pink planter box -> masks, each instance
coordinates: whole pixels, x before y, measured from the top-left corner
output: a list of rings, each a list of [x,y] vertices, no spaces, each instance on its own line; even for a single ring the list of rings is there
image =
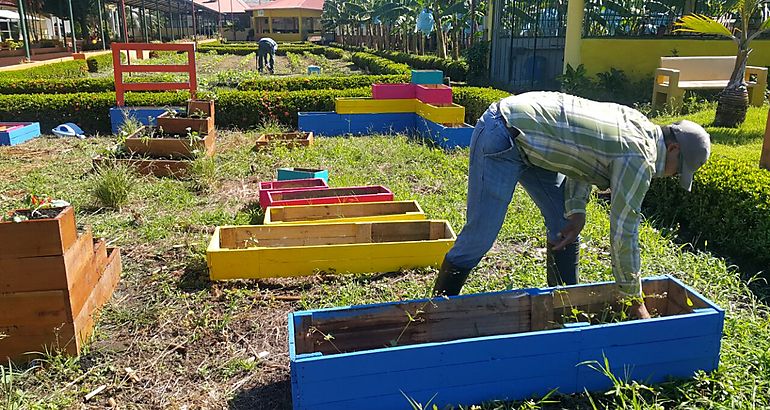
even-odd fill
[[[383,186],[364,186],[360,187],[354,187],[334,188],[315,190],[291,191],[271,191],[267,193],[268,199],[267,206],[286,206],[305,205],[346,203],[367,202],[380,202],[393,200],[393,193]]]
[[[259,204],[262,209],[266,209],[269,202],[268,192],[281,191],[285,192],[294,191],[328,189],[328,185],[323,179],[317,178],[312,178],[310,179],[303,179],[280,181],[270,181],[260,182],[259,187]]]
[[[401,83],[403,84],[373,84],[372,89],[373,99],[414,99],[416,96],[416,90],[414,84]]]
[[[453,103],[453,96],[451,87],[444,85],[427,85],[419,84],[415,86],[416,92],[416,98],[424,103],[440,105]]]

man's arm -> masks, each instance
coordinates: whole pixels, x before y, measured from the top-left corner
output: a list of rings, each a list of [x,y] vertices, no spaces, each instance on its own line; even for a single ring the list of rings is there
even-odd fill
[[[612,162],[611,183],[612,194],[610,212],[610,235],[611,253],[613,273],[622,294],[629,296],[641,296],[641,277],[640,254],[638,239],[639,226],[641,219],[641,208],[644,197],[649,188],[653,172],[651,167],[642,157],[625,157]]]

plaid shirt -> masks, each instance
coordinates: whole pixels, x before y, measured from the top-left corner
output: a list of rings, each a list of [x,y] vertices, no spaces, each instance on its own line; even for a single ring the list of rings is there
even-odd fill
[[[565,181],[565,217],[577,213],[584,213],[593,185],[603,189],[611,188],[610,229],[613,273],[622,293],[641,295],[640,253],[638,239],[642,202],[653,176],[661,176],[665,163],[665,145],[661,129],[636,110],[617,104],[596,102],[556,92],[531,92],[505,98],[500,103],[500,110],[508,125],[516,128],[522,133],[515,139],[523,157],[532,165],[563,174],[567,177]]]

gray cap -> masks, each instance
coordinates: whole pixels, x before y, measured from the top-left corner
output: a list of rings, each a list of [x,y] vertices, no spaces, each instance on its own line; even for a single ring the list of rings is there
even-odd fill
[[[671,124],[670,127],[676,140],[680,147],[680,184],[685,190],[690,191],[692,185],[694,174],[708,159],[710,155],[710,136],[708,132],[698,124],[688,120],[684,120]]]

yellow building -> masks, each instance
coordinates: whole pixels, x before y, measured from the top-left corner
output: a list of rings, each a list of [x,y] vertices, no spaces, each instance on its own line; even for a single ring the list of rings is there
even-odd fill
[[[321,18],[324,0],[277,0],[268,3],[257,5],[251,8],[252,16],[252,26],[257,40],[263,37],[270,37],[277,41],[305,41],[314,36],[320,36],[322,31]]]

